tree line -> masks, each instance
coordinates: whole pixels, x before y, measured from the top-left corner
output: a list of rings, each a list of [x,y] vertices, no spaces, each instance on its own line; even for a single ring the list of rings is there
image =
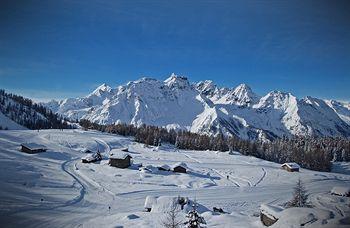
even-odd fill
[[[10,93],[6,93],[5,90],[0,90],[0,111],[6,116],[15,122],[27,128],[32,129],[51,129],[49,128],[58,129],[64,129],[73,128],[68,124],[68,120],[57,114],[48,109],[42,105],[34,102],[30,99]]]
[[[101,125],[82,119],[79,124],[86,129],[93,129],[105,132],[126,136],[131,136],[135,137],[135,141],[149,145],[158,146],[163,142],[166,142],[175,145],[178,149],[199,150],[232,151],[237,151],[244,155],[257,157],[262,159],[279,163],[292,162],[298,163],[301,167],[313,170],[322,171],[330,171],[331,167],[332,161],[350,161],[350,140],[345,138],[336,138],[326,137],[322,138],[304,137],[295,137],[291,138],[283,137],[270,142],[254,141],[244,140],[234,136],[230,137],[225,137],[222,133],[215,136],[202,135],[182,130],[177,131],[173,130],[168,130],[162,127],[142,125],[138,127],[129,124]]]

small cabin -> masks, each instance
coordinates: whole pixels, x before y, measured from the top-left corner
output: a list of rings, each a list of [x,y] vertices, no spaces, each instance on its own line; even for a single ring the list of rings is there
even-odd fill
[[[151,212],[151,211],[153,204],[155,204],[157,201],[156,197],[152,196],[147,196],[145,202],[144,207],[146,211],[147,212]]]
[[[350,187],[344,187],[336,186],[332,188],[331,193],[332,195],[336,195],[341,196],[350,197]]]
[[[172,171],[175,172],[182,173],[186,173],[187,171],[187,165],[185,163],[181,162],[182,163],[177,163],[172,166]]]
[[[283,211],[283,208],[277,206],[267,205],[264,204],[260,206],[260,219],[264,226],[270,226],[277,222],[280,216],[279,215],[280,212]]]
[[[102,156],[99,151],[98,152],[91,154],[90,154],[86,156],[81,159],[82,163],[91,163],[95,162],[100,161],[102,160]]]
[[[111,166],[119,168],[127,168],[131,165],[131,161],[132,157],[127,153],[124,153],[120,152],[118,153],[113,153],[109,158],[109,163],[107,163]]]
[[[46,147],[35,143],[25,143],[21,144],[21,151],[27,153],[32,154],[37,153],[44,152],[48,149]]]
[[[163,171],[170,171],[171,169],[172,168],[168,165],[165,164],[160,166],[159,165],[158,170]]]
[[[299,172],[300,167],[297,163],[291,162],[289,163],[285,163],[281,165],[281,168],[288,171],[289,172]]]

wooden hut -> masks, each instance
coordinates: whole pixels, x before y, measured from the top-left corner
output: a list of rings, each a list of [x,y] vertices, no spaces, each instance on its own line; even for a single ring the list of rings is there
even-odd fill
[[[262,223],[266,226],[270,226],[274,224],[279,218],[279,214],[283,209],[283,208],[275,206],[262,204],[260,207],[260,219]]]
[[[35,143],[25,143],[21,144],[21,151],[27,153],[32,154],[37,153],[44,152],[48,149],[46,147]]]
[[[165,164],[160,166],[159,165],[158,170],[165,171],[170,171],[171,169],[172,168],[168,165]]]
[[[127,168],[131,165],[131,161],[132,157],[127,153],[117,152],[119,153],[113,153],[109,158],[109,163],[107,163],[111,166],[119,168]]]
[[[181,162],[179,163],[177,163],[172,166],[172,171],[175,172],[182,173],[186,173],[187,171],[187,165],[185,163]]]
[[[289,163],[285,163],[281,165],[281,168],[286,170],[290,172],[299,172],[300,167],[297,163],[291,162]]]
[[[102,160],[102,156],[99,151],[98,152],[91,154],[90,154],[86,156],[81,159],[82,163],[91,163],[95,162],[100,161]]]
[[[151,211],[153,204],[155,204],[157,200],[156,197],[152,196],[147,196],[145,202],[144,206],[145,210],[145,211],[150,212],[151,212]]]

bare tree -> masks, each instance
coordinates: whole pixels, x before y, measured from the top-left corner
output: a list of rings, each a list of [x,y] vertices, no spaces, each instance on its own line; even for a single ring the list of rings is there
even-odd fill
[[[162,220],[162,225],[166,228],[180,228],[182,223],[183,223],[179,218],[179,214],[180,210],[178,206],[177,202],[174,201],[169,211],[165,213],[167,214],[166,215],[163,221]]]

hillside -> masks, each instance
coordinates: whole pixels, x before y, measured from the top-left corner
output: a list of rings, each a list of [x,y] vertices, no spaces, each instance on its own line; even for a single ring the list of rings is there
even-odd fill
[[[3,90],[0,90],[0,125],[4,129],[46,129],[53,128],[58,129],[67,128],[71,128],[68,124],[66,120],[58,114],[54,113],[50,110],[43,106],[35,103],[31,100],[27,98],[13,94],[7,93]]]
[[[293,209],[296,213],[291,216],[282,217],[281,222],[272,227],[300,227],[301,223],[308,222],[307,227],[348,227],[349,205],[349,198],[328,194],[334,186],[345,187],[350,185],[350,176],[343,173],[319,172],[302,169],[296,174],[280,169],[280,164],[267,161],[233,152],[177,150],[173,146],[149,147],[134,142],[133,139],[94,131],[70,130],[50,130],[34,131],[26,130],[24,131],[0,131],[0,157],[2,171],[0,177],[0,221],[3,227],[155,227],[160,228],[165,217],[166,205],[160,204],[149,212],[145,212],[144,205],[147,196],[156,197],[188,197],[201,205],[201,212],[207,223],[207,227],[263,227],[258,216],[261,204],[283,205],[291,199],[294,187],[299,178],[304,182],[314,208]],[[129,153],[133,158],[133,165],[125,169],[108,166],[108,157],[111,152],[125,147],[129,147]],[[19,144],[28,141],[48,147],[47,152],[36,154],[27,154],[19,151]],[[89,164],[81,163],[80,159],[87,154],[81,152],[87,148],[93,151],[100,150],[103,160]],[[156,167],[163,165],[171,166],[179,162],[185,162],[188,168],[187,173],[176,173],[165,171],[159,171]],[[349,163],[342,163],[340,168],[336,163],[334,167],[339,172],[349,168]],[[222,214],[213,211],[213,207],[221,208],[228,213]],[[184,212],[178,215],[184,220]],[[142,164],[146,169],[137,169]]]
[[[12,120],[10,119],[1,112],[0,113],[0,127],[2,131],[2,129],[15,130],[21,130],[26,129],[26,128],[18,124]]]
[[[71,98],[60,101],[52,101],[44,105],[57,113],[74,120],[83,118],[101,124],[124,123],[132,124],[139,126],[143,124],[166,127],[168,129],[185,129],[197,133],[216,135],[220,133],[237,136],[243,139],[271,139],[286,136],[339,136],[346,137],[350,136],[350,127],[349,123],[350,113],[349,104],[332,101],[326,101],[311,97],[307,97],[300,99],[289,93],[278,91],[273,91],[263,96],[256,95],[248,85],[242,84],[235,88],[220,88],[211,81],[205,81],[194,84],[190,83],[187,78],[172,74],[167,80],[161,81],[149,78],[144,78],[113,88],[105,84],[100,86],[90,94],[81,98]]]

